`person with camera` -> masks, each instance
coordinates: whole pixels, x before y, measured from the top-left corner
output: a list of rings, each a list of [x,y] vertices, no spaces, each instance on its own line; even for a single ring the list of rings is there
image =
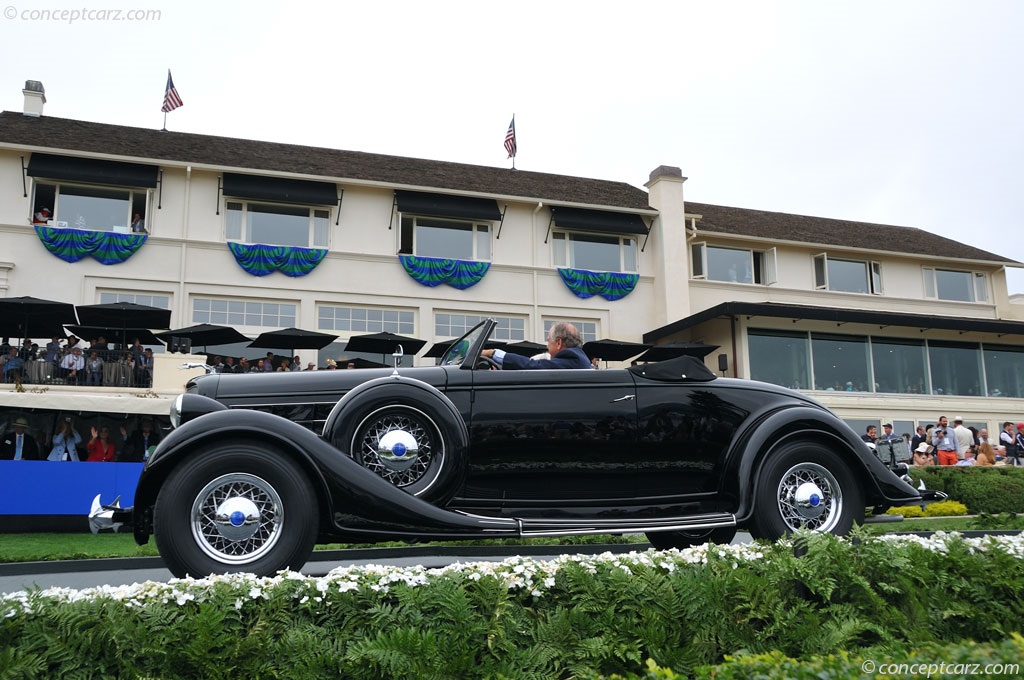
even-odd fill
[[[958,461],[957,450],[957,441],[953,429],[948,426],[948,420],[946,416],[941,416],[934,431],[932,443],[936,450],[937,461],[939,465],[956,465]]]
[[[67,415],[64,419],[52,439],[53,447],[48,457],[49,461],[73,461],[78,462],[80,459],[76,447],[82,443],[82,436],[75,430],[71,417]]]

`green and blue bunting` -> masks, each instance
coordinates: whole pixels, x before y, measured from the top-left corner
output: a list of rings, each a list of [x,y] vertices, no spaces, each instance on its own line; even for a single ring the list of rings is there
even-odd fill
[[[577,296],[584,299],[591,297],[596,294],[610,301],[618,300],[626,296],[634,290],[639,278],[638,274],[613,272],[597,272],[581,269],[559,268],[559,273],[566,286]]]
[[[324,258],[328,250],[290,246],[280,246],[264,244],[244,244],[229,241],[228,245],[239,266],[248,273],[254,276],[265,276],[277,271],[291,277],[305,276],[315,269]]]
[[[77,262],[87,256],[91,256],[97,261],[105,265],[119,264],[127,260],[144,244],[149,235],[144,234],[124,234],[120,233],[40,226],[34,227],[41,242],[50,253],[69,263]]]
[[[423,257],[407,255],[399,255],[400,262],[409,276],[422,285],[430,287],[435,287],[443,283],[460,290],[468,288],[476,284],[485,276],[490,266],[490,262]]]

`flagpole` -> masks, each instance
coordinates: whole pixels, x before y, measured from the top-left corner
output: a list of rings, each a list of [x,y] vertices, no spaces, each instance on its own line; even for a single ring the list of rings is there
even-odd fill
[[[162,131],[167,131],[166,125],[167,117],[167,113],[165,110],[163,120],[163,126]]]

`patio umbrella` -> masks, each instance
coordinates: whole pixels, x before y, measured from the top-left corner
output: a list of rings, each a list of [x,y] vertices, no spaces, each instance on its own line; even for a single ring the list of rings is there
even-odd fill
[[[652,347],[638,358],[638,361],[649,362],[653,362],[660,361],[686,355],[702,359],[715,350],[719,348],[719,346],[685,342],[675,342],[662,345],[657,345]]]
[[[650,345],[639,343],[607,339],[586,342],[582,347],[585,354],[591,359],[596,358],[606,361],[625,361],[636,356],[645,350],[650,349]]]
[[[8,298],[0,298],[0,337],[17,337],[21,340],[28,338],[50,338],[64,335],[63,324],[77,323],[74,304],[41,299],[29,296]]]
[[[547,351],[547,345],[525,340],[506,344],[503,349],[508,352],[529,357],[539,353]]]
[[[411,356],[416,354],[426,344],[426,340],[403,336],[388,332],[351,336],[346,344],[345,351],[350,352],[361,352],[385,355],[393,354],[400,344],[403,349],[403,353]]]
[[[248,343],[252,341],[232,327],[212,324],[198,324],[186,328],[164,331],[155,335],[167,342],[176,337],[189,339],[194,346],[201,346],[205,349],[208,345],[218,345],[243,342]]]
[[[248,345],[252,348],[281,349],[295,350],[302,349],[321,349],[337,339],[337,335],[299,329],[292,327],[274,331],[264,332]]]
[[[77,310],[79,322],[82,326],[107,328],[111,333],[107,337],[119,339],[122,347],[127,347],[130,329],[169,329],[171,310],[127,302],[114,302],[101,304],[78,306]],[[159,344],[155,342],[147,344]]]
[[[101,336],[111,338],[123,333],[130,343],[137,337],[143,345],[164,345],[163,341],[146,328],[115,328],[104,326],[67,325],[66,328],[72,333],[85,340],[92,341]]]

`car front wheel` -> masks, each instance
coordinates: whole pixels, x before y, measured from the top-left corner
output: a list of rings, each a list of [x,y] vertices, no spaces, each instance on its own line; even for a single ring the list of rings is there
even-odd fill
[[[843,535],[849,532],[855,522],[862,521],[865,507],[864,492],[848,466],[833,453],[815,443],[797,442],[786,446],[772,453],[764,465],[755,487],[754,509],[749,528],[751,535],[756,538],[776,539],[799,529]]]
[[[154,532],[159,551],[171,572],[178,577],[238,572],[249,572],[261,576],[272,575],[285,568],[300,569],[311,553],[317,533],[317,517],[315,495],[306,476],[297,464],[281,453],[254,442],[238,442],[212,446],[183,462],[171,472],[158,494],[155,507]]]

